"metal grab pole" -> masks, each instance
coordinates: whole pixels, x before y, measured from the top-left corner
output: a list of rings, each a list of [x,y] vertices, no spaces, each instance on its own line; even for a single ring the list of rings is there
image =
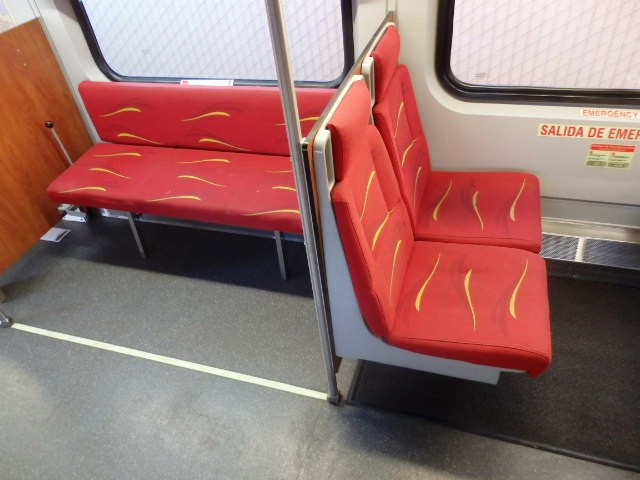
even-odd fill
[[[314,301],[320,333],[328,384],[328,400],[335,404],[339,403],[340,395],[338,390],[328,323],[328,313],[322,281],[320,261],[317,248],[318,243],[318,233],[314,227],[311,204],[310,188],[307,183],[302,156],[302,138],[300,124],[285,26],[284,15],[281,0],[265,0],[268,18],[274,57],[276,65],[283,106],[287,134],[293,167],[303,227],[303,232],[311,279]]]

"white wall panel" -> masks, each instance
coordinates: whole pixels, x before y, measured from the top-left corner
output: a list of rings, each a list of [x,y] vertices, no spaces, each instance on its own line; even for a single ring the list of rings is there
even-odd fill
[[[10,18],[10,22],[15,26],[20,25],[34,19],[35,15],[31,4],[31,0],[2,0],[0,3],[4,5],[5,8],[0,8],[0,16],[7,13]]]

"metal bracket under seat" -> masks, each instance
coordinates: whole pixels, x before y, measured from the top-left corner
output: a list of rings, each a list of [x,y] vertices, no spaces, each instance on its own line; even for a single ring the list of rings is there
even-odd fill
[[[140,232],[135,223],[135,219],[139,217],[139,214],[134,214],[130,212],[127,212],[127,217],[137,246],[140,254],[142,258],[147,258],[147,250]]]
[[[72,221],[84,223],[87,223],[89,219],[89,215],[87,210],[82,207],[70,204],[62,204],[58,206],[58,212],[63,215],[64,215],[63,220],[68,221]]]
[[[141,216],[139,214],[135,214],[130,212],[126,212],[127,218],[133,234],[137,247],[142,258],[148,258],[147,248],[141,233],[135,221]],[[284,254],[284,249],[283,240],[284,236],[282,232],[278,231],[274,231],[273,237],[276,243],[276,248],[280,275],[283,280],[287,280],[288,277],[286,261]]]
[[[278,231],[274,231],[274,238],[276,243],[276,247],[279,267],[282,280],[287,280],[288,276],[286,263],[284,255],[284,247],[282,242],[283,238],[282,232]]]

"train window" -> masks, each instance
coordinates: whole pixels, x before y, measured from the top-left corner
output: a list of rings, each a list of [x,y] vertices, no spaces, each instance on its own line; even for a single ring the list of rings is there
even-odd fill
[[[464,0],[445,0],[440,3],[438,68],[446,86],[451,87],[459,94],[488,99],[515,97],[523,99],[572,97],[580,102],[585,99],[611,101],[614,96],[640,99],[640,3],[630,0],[610,0],[606,2],[594,0]]]
[[[74,0],[73,5],[96,61],[106,75],[115,80],[176,81],[180,79],[230,79],[240,83],[273,83],[277,77],[270,41],[265,3],[257,0],[178,1],[172,0],[112,0],[108,2],[97,0]],[[338,84],[353,60],[350,1],[338,0],[285,0],[284,5],[295,79],[299,82],[326,85]]]

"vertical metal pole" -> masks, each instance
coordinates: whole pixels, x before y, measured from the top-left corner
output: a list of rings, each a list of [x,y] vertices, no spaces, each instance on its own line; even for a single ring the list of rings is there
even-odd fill
[[[328,323],[328,315],[322,282],[321,270],[317,247],[318,243],[318,234],[315,230],[312,218],[313,213],[310,202],[310,189],[307,183],[304,169],[302,153],[302,138],[300,124],[285,26],[284,13],[281,0],[265,0],[267,11],[274,57],[276,65],[285,119],[287,134],[295,178],[302,220],[304,237],[311,279],[314,300],[321,340],[328,383],[328,400],[332,403],[338,403],[340,396],[337,385],[336,373],[334,368],[332,346],[330,338]]]

